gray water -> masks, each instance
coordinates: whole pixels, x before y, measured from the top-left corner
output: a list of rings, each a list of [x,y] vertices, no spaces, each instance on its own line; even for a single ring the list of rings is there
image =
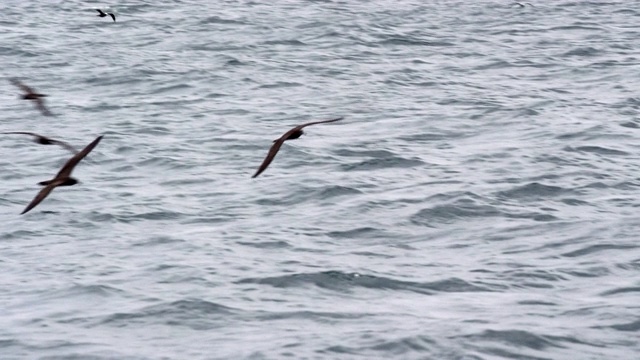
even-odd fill
[[[58,188],[29,214],[18,215],[41,188],[36,183],[52,178],[71,155],[63,148],[34,144],[28,136],[0,135],[0,359],[637,359],[640,348],[640,259],[638,201],[640,153],[640,1],[545,1],[521,9],[506,1],[135,1],[125,2],[4,0],[0,5],[0,109],[0,131],[33,131],[83,147],[100,134],[105,138],[73,172],[81,184]],[[287,141],[269,168],[259,178],[251,178],[274,140],[297,124],[340,116],[343,121],[309,127],[300,139]],[[7,79],[15,76],[45,95],[54,117],[42,116]],[[96,6],[116,14],[117,21],[97,17]]]

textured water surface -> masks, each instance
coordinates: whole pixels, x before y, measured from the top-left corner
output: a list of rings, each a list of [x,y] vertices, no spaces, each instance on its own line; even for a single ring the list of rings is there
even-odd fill
[[[639,243],[640,89],[640,4],[636,1],[545,1],[521,9],[506,1],[169,1],[100,2],[7,0],[0,3],[0,89],[0,131],[33,131],[83,147],[101,133],[105,139],[73,172],[81,184],[57,189],[28,215],[18,215],[39,190],[38,182],[52,178],[70,155],[64,148],[38,145],[20,135],[0,135],[0,355],[5,359],[635,359],[640,351],[640,247]],[[309,127],[302,138],[286,142],[269,168],[255,180],[251,178],[274,140],[295,125],[344,115],[340,122]],[[45,94],[54,117],[42,117],[9,81],[14,76]],[[116,14],[117,22],[97,17],[96,6]]]

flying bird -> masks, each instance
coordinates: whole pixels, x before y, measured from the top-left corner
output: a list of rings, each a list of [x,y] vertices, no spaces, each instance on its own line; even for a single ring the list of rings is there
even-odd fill
[[[49,138],[35,133],[29,132],[4,132],[1,134],[18,134],[29,135],[35,138],[35,142],[40,144],[47,145],[59,145],[70,151],[74,154],[79,153],[76,149],[67,143],[62,141]]]
[[[28,86],[16,79],[9,79],[13,84],[21,89],[25,94],[21,98],[21,99],[34,101],[37,108],[43,115],[47,116],[51,116],[52,114],[46,107],[42,98],[48,96],[44,94],[36,93],[32,88]]]
[[[302,129],[308,126],[316,124],[327,123],[338,121],[343,119],[343,117],[328,120],[311,122],[300,125],[297,126],[288,131],[278,139],[273,141],[275,142],[271,147],[266,157],[252,178],[259,176],[269,165],[271,163],[281,147],[286,140],[296,139],[300,137],[304,133]]]
[[[107,15],[111,16],[114,22],[116,21],[115,15],[112,13],[106,13],[104,12],[100,9],[94,9],[100,13],[96,16],[102,17],[106,17]]]
[[[54,179],[38,183],[44,187],[24,210],[21,215],[26,213],[32,209],[45,199],[53,189],[59,186],[71,186],[77,184],[78,180],[72,177],[71,174],[76,165],[93,150],[104,136],[98,136],[93,142],[88,145],[81,151],[68,160],[62,168],[56,175]]]
[[[534,7],[534,5],[528,2],[524,3],[520,2],[516,2],[511,5],[513,6],[518,6],[522,8],[526,7],[524,6],[526,5],[530,5],[528,6]]]

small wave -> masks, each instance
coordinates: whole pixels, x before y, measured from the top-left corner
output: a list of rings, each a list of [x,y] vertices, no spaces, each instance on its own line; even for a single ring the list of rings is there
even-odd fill
[[[288,242],[284,241],[273,241],[255,242],[251,242],[239,241],[238,244],[252,247],[262,249],[282,249],[291,248],[291,246]]]
[[[492,206],[484,205],[473,205],[467,204],[465,205],[440,205],[425,209],[420,210],[410,218],[411,222],[418,225],[432,225],[435,223],[441,223],[450,224],[462,219],[469,218],[501,216],[501,212]]]
[[[290,194],[286,194],[285,196],[280,195],[277,197],[260,199],[256,201],[258,204],[265,205],[292,205],[315,199],[318,200],[326,200],[341,196],[362,194],[362,191],[355,188],[336,185],[331,185],[318,188],[305,187],[304,191],[300,190]]]
[[[603,296],[607,296],[620,294],[629,293],[639,293],[640,295],[640,287],[622,287],[624,288],[619,288],[611,290],[606,291],[600,294]]]
[[[596,245],[591,245],[578,250],[573,251],[562,254],[562,256],[569,257],[579,257],[593,254],[598,253],[603,251],[618,250],[622,250],[635,249],[639,247],[635,245],[625,245],[603,244]]]
[[[341,292],[355,288],[360,287],[383,290],[387,290],[410,291],[430,295],[436,292],[472,292],[491,291],[489,288],[473,285],[463,280],[455,278],[428,283],[422,283],[396,280],[388,278],[368,275],[363,275],[356,273],[346,273],[338,271],[325,271],[327,272],[298,274],[264,278],[248,278],[236,282],[239,284],[255,284],[270,285],[275,287],[284,288],[312,285]]]
[[[508,190],[497,192],[496,196],[500,198],[512,200],[538,200],[557,197],[561,195],[569,194],[573,194],[574,190],[566,189],[561,187],[541,184],[537,182],[531,183]]]
[[[326,234],[330,237],[335,238],[344,238],[348,239],[359,238],[389,238],[389,234],[381,230],[375,228],[367,227],[362,227],[344,231],[333,231]]]
[[[382,40],[376,44],[383,45],[404,45],[415,46],[438,47],[448,47],[456,45],[450,42],[440,41],[433,41],[416,39],[396,37],[391,38]]]
[[[64,289],[58,290],[48,295],[54,298],[72,298],[86,295],[102,297],[110,297],[116,295],[122,295],[126,293],[123,290],[110,286],[98,284],[89,285],[76,284]]]
[[[232,19],[225,19],[218,16],[211,16],[200,20],[200,22],[199,23],[204,25],[207,24],[246,24],[244,23],[246,22]]]
[[[583,152],[594,153],[604,155],[611,155],[618,156],[629,155],[629,153],[622,151],[599,146],[579,146],[577,147],[566,147],[562,150],[570,152]]]
[[[260,85],[257,89],[266,89],[279,88],[283,88],[298,87],[303,86],[303,84],[295,82],[282,82],[280,81],[275,83],[269,84]]]
[[[353,157],[360,158],[365,156],[372,157],[380,158],[393,157],[396,155],[390,151],[382,150],[359,150],[343,149],[339,149],[334,151],[335,154],[340,156]]]
[[[172,302],[154,305],[146,307],[135,312],[122,313],[118,313],[105,317],[99,323],[102,325],[110,325],[120,327],[124,327],[136,324],[145,323],[160,323],[178,326],[184,326],[200,330],[207,330],[215,327],[215,320],[224,320],[226,316],[234,313],[234,309],[218,304],[198,299],[186,299]]]
[[[434,227],[438,224],[451,224],[460,221],[490,217],[500,217],[518,219],[529,219],[541,222],[556,221],[557,217],[546,213],[536,212],[507,212],[490,205],[468,204],[455,204],[451,205],[440,205],[425,209],[419,211],[409,219],[414,224],[423,226]]]
[[[639,332],[640,330],[640,320],[636,321],[630,322],[629,323],[617,324],[612,325],[609,327],[619,331]]]
[[[408,159],[396,156],[395,157],[372,159],[363,161],[356,163],[348,164],[344,164],[340,166],[343,170],[348,171],[365,171],[381,169],[392,168],[409,168],[424,165],[426,164],[422,161],[417,159]]]
[[[419,354],[432,353],[433,349],[436,344],[435,340],[425,336],[417,336],[413,337],[404,337],[395,340],[377,341],[373,344],[368,346],[338,345],[331,346],[319,352],[324,353],[331,354],[332,358],[341,358],[346,354],[350,354],[359,357],[374,359],[393,358],[403,358],[411,354]],[[476,360],[479,358],[465,356],[463,357],[456,356],[451,358],[470,360]],[[448,356],[438,357],[433,357],[429,356],[424,358],[433,358],[448,359]]]
[[[573,49],[561,55],[567,57],[574,56],[587,57],[591,57],[596,56],[601,54],[601,51],[597,49],[590,47],[580,47],[582,48]]]
[[[289,39],[291,40],[272,40],[263,42],[262,44],[267,45],[277,45],[296,46],[302,46],[307,45],[307,44],[299,40],[293,39]]]
[[[476,340],[480,340],[483,342],[496,342],[511,345],[517,347],[522,347],[537,350],[544,350],[551,347],[561,348],[566,347],[561,343],[565,342],[576,343],[583,343],[575,338],[544,335],[539,335],[528,331],[516,330],[486,330],[481,333],[477,334],[463,336],[464,338]]]

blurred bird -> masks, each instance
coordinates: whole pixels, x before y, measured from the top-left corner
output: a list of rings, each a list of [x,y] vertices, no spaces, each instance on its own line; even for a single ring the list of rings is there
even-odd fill
[[[35,142],[40,144],[47,145],[59,145],[70,151],[74,154],[79,153],[76,149],[67,143],[62,141],[49,138],[35,133],[29,132],[4,132],[1,134],[18,134],[29,135],[35,138]]]
[[[54,179],[38,183],[44,187],[24,210],[21,215],[26,213],[36,206],[47,197],[52,190],[59,186],[71,186],[77,184],[78,180],[72,177],[71,174],[76,165],[94,149],[104,136],[98,136],[93,142],[88,145],[81,151],[68,160],[62,168],[56,175]]]
[[[48,95],[36,93],[32,88],[28,86],[16,79],[10,79],[11,83],[20,88],[25,94],[21,98],[21,99],[34,101],[37,109],[45,116],[51,116],[52,114],[46,107],[42,98]]]
[[[266,157],[252,178],[259,176],[269,165],[271,163],[281,147],[286,140],[296,139],[300,137],[304,133],[302,129],[305,127],[316,124],[327,123],[338,121],[343,119],[343,117],[334,119],[321,121],[310,122],[297,126],[288,131],[278,139],[274,140],[274,143],[270,149]]]
[[[115,15],[112,13],[105,13],[100,9],[94,9],[100,13],[96,16],[102,17],[106,17],[107,15],[111,16],[114,22],[116,21]]]

